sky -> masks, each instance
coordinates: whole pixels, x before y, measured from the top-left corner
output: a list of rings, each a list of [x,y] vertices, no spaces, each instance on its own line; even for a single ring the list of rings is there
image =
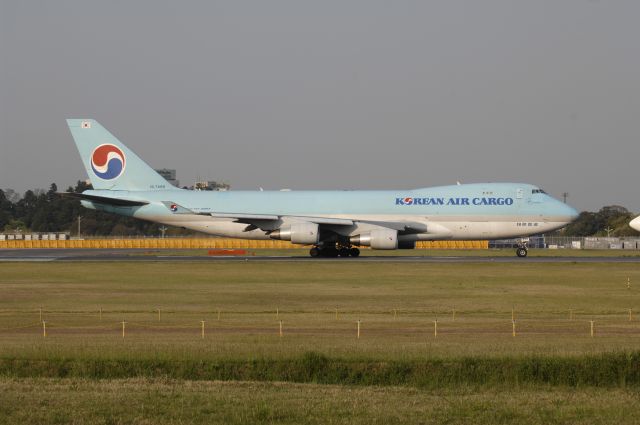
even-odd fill
[[[640,24],[640,2],[633,0],[502,0],[462,0],[184,1],[0,1],[0,188],[46,188],[55,181],[61,189],[87,178],[64,119],[95,118],[154,168],[176,168],[181,184],[192,184],[196,179],[228,181],[234,189],[403,189],[473,182],[526,182],[538,185],[559,199],[567,191],[569,204],[585,211],[616,203],[640,213]]]

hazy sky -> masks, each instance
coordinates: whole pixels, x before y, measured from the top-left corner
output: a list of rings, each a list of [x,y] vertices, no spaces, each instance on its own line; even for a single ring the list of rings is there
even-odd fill
[[[54,180],[62,188],[86,177],[64,118],[95,118],[154,167],[176,168],[182,183],[192,183],[196,177],[227,180],[235,189],[408,188],[479,181],[522,181],[540,185],[556,197],[569,191],[569,203],[580,209],[595,210],[606,204],[620,204],[640,213],[640,2],[607,0],[401,1],[376,0],[266,1],[0,1],[0,188],[25,189],[46,186]]]

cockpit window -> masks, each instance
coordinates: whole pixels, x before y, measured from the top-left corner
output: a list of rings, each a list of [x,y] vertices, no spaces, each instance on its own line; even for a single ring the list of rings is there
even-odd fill
[[[532,194],[540,193],[542,194],[546,194],[546,192],[544,190],[540,189],[532,189]]]

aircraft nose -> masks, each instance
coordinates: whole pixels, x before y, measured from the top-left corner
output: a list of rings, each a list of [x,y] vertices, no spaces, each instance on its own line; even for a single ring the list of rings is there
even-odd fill
[[[579,214],[579,212],[574,208],[568,205],[563,203],[563,214],[566,218],[568,223],[572,222],[578,218]]]
[[[640,231],[640,216],[638,216],[629,223],[630,227],[631,227],[636,230]]]

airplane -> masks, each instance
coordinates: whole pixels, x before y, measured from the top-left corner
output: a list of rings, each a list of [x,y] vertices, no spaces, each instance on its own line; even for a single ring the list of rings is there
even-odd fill
[[[527,236],[548,232],[561,228],[576,219],[578,214],[575,209],[550,196],[537,186],[518,183],[479,183],[401,190],[202,191],[182,189],[173,186],[95,120],[91,119],[68,119],[67,123],[92,185],[92,190],[64,195],[79,198],[84,207],[230,238],[265,240],[285,240],[297,244],[313,246],[308,253],[313,257],[357,257],[360,253],[359,247],[386,250],[415,248],[417,241],[453,240],[484,240],[518,238],[516,254],[520,257],[527,257]]]
[[[638,231],[640,231],[640,216],[638,216],[629,223],[629,226],[634,229]]]

